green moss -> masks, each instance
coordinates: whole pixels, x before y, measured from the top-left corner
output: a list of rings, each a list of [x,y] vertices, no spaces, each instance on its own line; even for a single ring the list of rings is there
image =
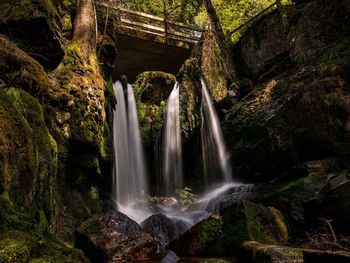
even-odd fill
[[[282,243],[288,241],[288,233],[286,225],[284,219],[283,215],[277,210],[273,208],[267,208],[261,205],[252,203],[248,201],[244,201],[245,210],[247,222],[248,229],[250,240],[258,241],[264,243]]]
[[[198,234],[198,239],[201,243],[205,244],[212,241],[213,240],[218,236],[219,236],[222,230],[222,226],[223,222],[221,217],[220,214],[218,214],[211,217],[202,224],[199,226],[198,230],[199,236]]]
[[[67,31],[72,30],[72,26],[71,17],[69,14],[65,14],[61,20],[62,25],[62,29],[63,31]]]
[[[30,250],[28,245],[26,242],[26,235],[21,232],[17,231],[13,231],[13,232],[6,233],[0,241],[0,262],[13,263],[23,263],[27,262],[30,258]]]
[[[5,0],[0,2],[0,14],[4,14],[2,22],[14,21],[27,20],[42,17],[46,18],[50,24],[50,18],[57,16],[57,11],[52,1],[50,0],[27,0],[13,1]]]

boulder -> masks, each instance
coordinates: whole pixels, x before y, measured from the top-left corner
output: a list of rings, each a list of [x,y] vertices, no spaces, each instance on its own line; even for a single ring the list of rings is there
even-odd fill
[[[163,214],[156,214],[151,216],[142,222],[141,226],[143,230],[151,234],[159,243],[161,247],[165,247],[169,242],[173,240],[183,233],[188,229],[188,225],[183,221],[179,219],[169,217]]]
[[[248,241],[243,243],[239,249],[237,256],[237,263],[281,263],[279,262],[288,263],[304,263],[303,256],[303,250],[299,248],[295,248],[275,245],[268,244],[264,244],[253,241]]]
[[[306,249],[303,251],[304,263],[327,263],[331,262],[338,263],[349,263],[350,261],[350,253],[346,251],[322,251]]]
[[[332,221],[332,225],[334,226],[337,233],[341,233],[346,235],[350,234],[349,224],[350,220],[350,198],[349,194],[350,190],[350,180],[346,180],[326,191],[315,196],[304,203],[306,218],[310,223],[314,223],[318,221],[319,218],[324,218]]]
[[[137,260],[150,258],[156,254],[157,248],[157,244],[154,238],[149,234],[143,231],[138,224],[125,215],[117,211],[110,211],[104,214],[97,215],[86,221],[81,224],[76,233],[76,246],[82,249],[87,257],[94,262],[116,262]]]
[[[253,203],[249,201],[239,201],[204,220],[199,223],[177,239],[170,243],[169,248],[175,251],[178,255],[183,256],[203,255],[207,256],[218,255],[234,255],[242,242],[246,240],[254,240],[267,243],[276,244],[285,243],[288,238],[287,228],[284,221],[283,215],[277,210],[271,207],[266,207],[262,205]]]
[[[22,2],[16,2],[8,0],[5,0],[0,2],[0,13],[4,14],[0,22],[0,33],[4,34],[16,43],[20,43],[21,48],[48,70],[52,70],[57,67],[64,54],[61,43],[58,39],[56,31],[59,25],[59,14],[56,8],[58,4],[51,0],[35,1],[30,0]],[[23,28],[27,28],[24,32]]]
[[[333,159],[326,159],[320,160],[311,161],[301,164],[294,168],[292,173],[285,174],[278,180],[274,180],[274,186],[264,198],[265,202],[272,203],[279,209],[289,216],[289,218],[300,225],[306,225],[308,220],[306,220],[307,214],[305,217],[305,202],[314,197],[316,193],[321,192],[330,181],[328,179],[331,174],[338,169],[337,162]],[[343,177],[340,173],[339,177]],[[334,179],[338,178],[337,175]]]

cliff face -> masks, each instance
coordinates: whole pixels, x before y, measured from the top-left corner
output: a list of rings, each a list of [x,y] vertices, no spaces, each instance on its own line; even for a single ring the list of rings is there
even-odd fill
[[[347,1],[339,1],[335,4],[328,1],[313,1],[307,4],[289,7],[266,16],[249,28],[234,48],[236,63],[242,65],[241,78],[241,87],[247,95],[226,114],[223,125],[231,152],[236,176],[245,180],[264,181],[288,171],[292,167],[307,161],[332,157],[337,159],[342,167],[347,167],[350,147],[349,126],[350,113],[349,94],[349,53],[349,22],[349,7]]]

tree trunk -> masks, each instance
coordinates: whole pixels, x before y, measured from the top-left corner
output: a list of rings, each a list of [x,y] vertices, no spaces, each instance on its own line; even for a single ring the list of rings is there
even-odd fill
[[[73,41],[79,42],[80,49],[88,55],[92,54],[96,54],[97,33],[97,29],[96,12],[94,4],[94,0],[77,0],[77,8],[74,29]]]
[[[226,38],[220,23],[220,21],[218,17],[214,7],[211,1],[212,0],[204,0],[205,7],[210,20],[211,26],[215,34],[221,53],[222,62],[224,66],[227,76],[228,82],[229,85],[234,82],[235,78],[235,72],[231,54],[229,40],[230,42],[230,40]]]

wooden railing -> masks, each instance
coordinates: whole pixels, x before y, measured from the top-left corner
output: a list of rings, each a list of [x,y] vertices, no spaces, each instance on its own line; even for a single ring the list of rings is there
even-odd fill
[[[167,39],[171,39],[194,43],[195,43],[200,39],[202,34],[204,30],[200,28],[194,26],[168,20],[164,18],[141,12],[127,9],[122,7],[111,4],[103,3],[97,4],[107,9],[111,17],[117,18],[118,27],[122,27],[125,28],[144,32],[150,34],[164,37]]]

